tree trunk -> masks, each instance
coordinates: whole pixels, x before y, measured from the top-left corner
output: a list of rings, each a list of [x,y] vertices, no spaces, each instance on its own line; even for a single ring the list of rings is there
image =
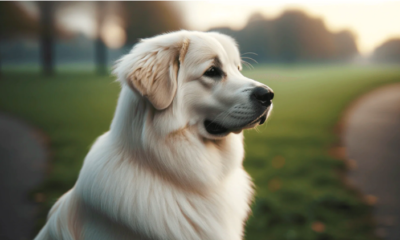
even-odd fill
[[[99,36],[95,41],[95,56],[97,73],[101,75],[105,75],[107,72],[107,50],[105,45]]]
[[[97,2],[97,37],[95,41],[95,56],[96,68],[97,72],[99,75],[103,75],[107,74],[107,49],[102,39],[101,38],[101,29],[104,17],[104,6],[105,2]]]
[[[49,1],[44,2],[38,2],[40,9],[40,13],[41,33],[40,40],[41,54],[42,72],[46,75],[52,75],[54,72],[53,46],[54,44],[54,30],[53,7],[53,3]]]
[[[1,56],[1,51],[0,53],[0,80],[2,77],[2,70],[1,59],[2,61]],[[0,48],[1,46],[1,37],[0,39]]]

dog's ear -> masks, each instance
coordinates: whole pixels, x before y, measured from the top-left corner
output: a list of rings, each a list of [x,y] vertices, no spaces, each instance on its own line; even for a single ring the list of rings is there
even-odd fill
[[[128,71],[127,81],[129,86],[138,92],[143,96],[147,98],[156,109],[161,110],[166,108],[173,102],[177,88],[177,80],[179,68],[183,61],[189,46],[189,39],[181,36],[174,36],[162,35],[157,37],[143,40],[137,44],[129,55],[131,55],[130,60],[133,64]]]

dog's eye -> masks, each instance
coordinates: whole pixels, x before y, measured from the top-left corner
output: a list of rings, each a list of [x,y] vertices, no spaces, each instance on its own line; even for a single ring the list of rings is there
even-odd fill
[[[203,75],[211,78],[217,77],[221,77],[222,75],[222,71],[218,68],[214,67],[210,67]]]

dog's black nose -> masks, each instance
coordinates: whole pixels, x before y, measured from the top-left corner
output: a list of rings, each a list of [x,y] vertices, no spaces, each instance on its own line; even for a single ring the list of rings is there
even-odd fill
[[[274,92],[270,89],[269,89],[262,87],[255,87],[251,95],[251,98],[259,103],[264,106],[268,107],[271,103],[271,101],[274,97]]]

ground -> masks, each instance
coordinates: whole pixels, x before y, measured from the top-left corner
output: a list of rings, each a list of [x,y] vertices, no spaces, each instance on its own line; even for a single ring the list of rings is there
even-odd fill
[[[396,240],[400,239],[400,187],[399,189],[400,177],[399,172],[400,164],[400,83],[386,86],[373,91],[362,97],[353,104],[345,118],[345,124],[342,136],[343,142],[351,168],[349,177],[353,185],[359,188],[371,204],[375,205],[374,212],[375,218],[377,222],[377,235],[383,237],[388,240]]]
[[[3,240],[27,240],[32,238],[31,234],[35,231],[34,224],[37,213],[37,204],[28,197],[31,192],[35,190],[43,182],[46,171],[46,162],[47,152],[43,140],[42,134],[24,122],[4,114],[0,114],[0,190],[1,194],[0,201],[0,238]],[[37,195],[39,201],[40,195]]]
[[[246,230],[246,239],[297,239],[312,240],[316,239],[355,240],[377,239],[371,219],[371,208],[357,190],[345,184],[343,178],[346,168],[345,162],[332,154],[332,149],[340,140],[335,131],[335,127],[347,105],[362,94],[381,85],[393,82],[400,81],[400,69],[388,66],[378,66],[368,67],[335,65],[321,66],[292,65],[290,66],[259,66],[253,71],[248,70],[243,73],[249,77],[269,85],[275,92],[274,109],[269,122],[257,130],[247,131],[245,135],[246,158],[244,164],[246,169],[255,181],[257,194],[253,207],[253,214],[250,218]],[[51,170],[44,184],[38,187],[36,191],[44,196],[38,228],[43,224],[47,211],[60,195],[73,186],[85,155],[96,137],[107,130],[111,121],[116,104],[119,87],[112,77],[99,77],[83,73],[64,73],[47,79],[37,74],[9,73],[5,74],[0,82],[0,110],[7,112],[26,120],[47,134],[50,140],[51,160]]]

